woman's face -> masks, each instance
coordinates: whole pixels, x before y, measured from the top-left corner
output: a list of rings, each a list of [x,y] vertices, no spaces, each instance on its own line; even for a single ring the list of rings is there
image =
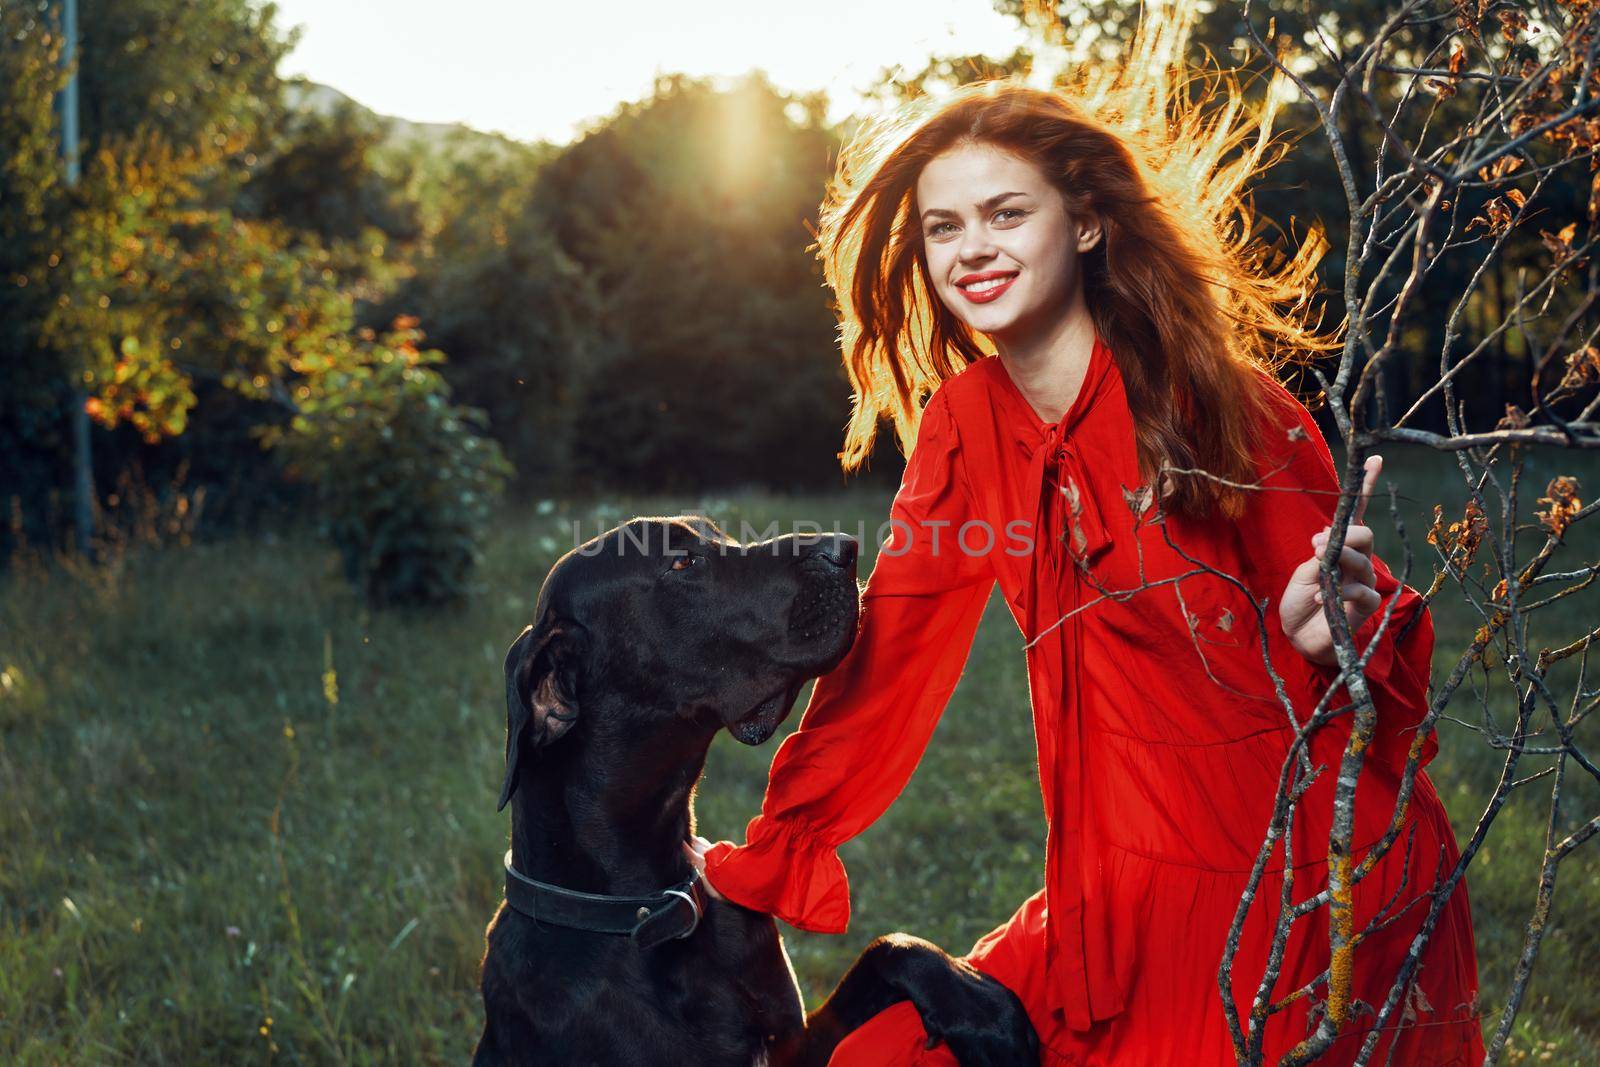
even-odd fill
[[[955,315],[975,330],[1003,339],[1017,339],[1048,330],[1068,312],[1081,286],[1080,257],[1101,238],[1098,219],[1070,216],[1060,193],[1032,163],[992,145],[965,143],[927,162],[917,181],[914,206],[919,215],[926,264],[940,298]]]

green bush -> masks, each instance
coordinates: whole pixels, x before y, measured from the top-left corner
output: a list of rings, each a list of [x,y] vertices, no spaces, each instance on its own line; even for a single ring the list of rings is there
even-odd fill
[[[373,606],[440,604],[460,598],[477,563],[491,511],[512,470],[497,443],[479,433],[486,421],[480,410],[450,403],[448,384],[432,365],[443,362],[443,353],[416,347],[422,336],[415,318],[402,317],[381,337],[365,329],[349,341],[350,351],[299,357],[300,378],[291,399],[297,411],[285,426],[268,428],[262,436],[286,459],[290,476],[314,484],[320,504],[322,530],[342,554],[346,575]]]

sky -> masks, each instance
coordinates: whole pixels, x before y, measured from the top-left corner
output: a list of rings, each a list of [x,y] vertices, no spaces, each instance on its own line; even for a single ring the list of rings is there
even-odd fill
[[[657,72],[732,77],[761,67],[778,87],[792,92],[828,89],[831,119],[841,119],[858,105],[862,89],[885,67],[900,64],[916,71],[931,54],[1008,55],[1025,36],[1017,22],[994,11],[988,0],[565,0],[451,0],[277,0],[279,29],[303,25],[300,43],[279,68],[282,75],[303,75],[343,92],[376,112],[420,122],[455,122],[525,140],[571,141],[585,121],[606,115],[621,101],[647,97]]]

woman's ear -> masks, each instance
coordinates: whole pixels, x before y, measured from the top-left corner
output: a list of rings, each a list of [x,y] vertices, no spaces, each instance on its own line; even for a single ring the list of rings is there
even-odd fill
[[[581,626],[548,613],[537,625],[526,627],[509,649],[505,662],[507,725],[505,777],[496,811],[503,809],[517,787],[520,759],[524,742],[536,748],[558,741],[578,718],[577,685],[587,648],[587,635]]]
[[[1084,212],[1077,216],[1078,226],[1078,233],[1077,250],[1080,254],[1091,250],[1104,238],[1103,221],[1097,213],[1091,212]]]

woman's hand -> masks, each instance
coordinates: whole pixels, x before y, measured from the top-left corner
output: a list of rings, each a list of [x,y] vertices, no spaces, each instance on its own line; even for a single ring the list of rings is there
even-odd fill
[[[1324,665],[1337,663],[1328,621],[1322,609],[1323,596],[1320,585],[1321,557],[1326,547],[1330,529],[1325,528],[1311,539],[1313,555],[1293,572],[1280,598],[1279,615],[1283,631],[1295,648],[1313,662]],[[1374,455],[1366,461],[1361,491],[1353,511],[1340,558],[1340,592],[1351,631],[1358,629],[1383,603],[1375,588],[1376,580],[1372,561],[1373,531],[1363,524],[1365,510],[1382,467],[1382,458]]]
[[[683,846],[690,863],[701,876],[701,883],[714,899],[721,900],[725,899],[711,884],[705,876],[705,865],[704,854],[710,848],[712,843],[708,840],[697,835],[691,835],[690,839],[684,841]]]

